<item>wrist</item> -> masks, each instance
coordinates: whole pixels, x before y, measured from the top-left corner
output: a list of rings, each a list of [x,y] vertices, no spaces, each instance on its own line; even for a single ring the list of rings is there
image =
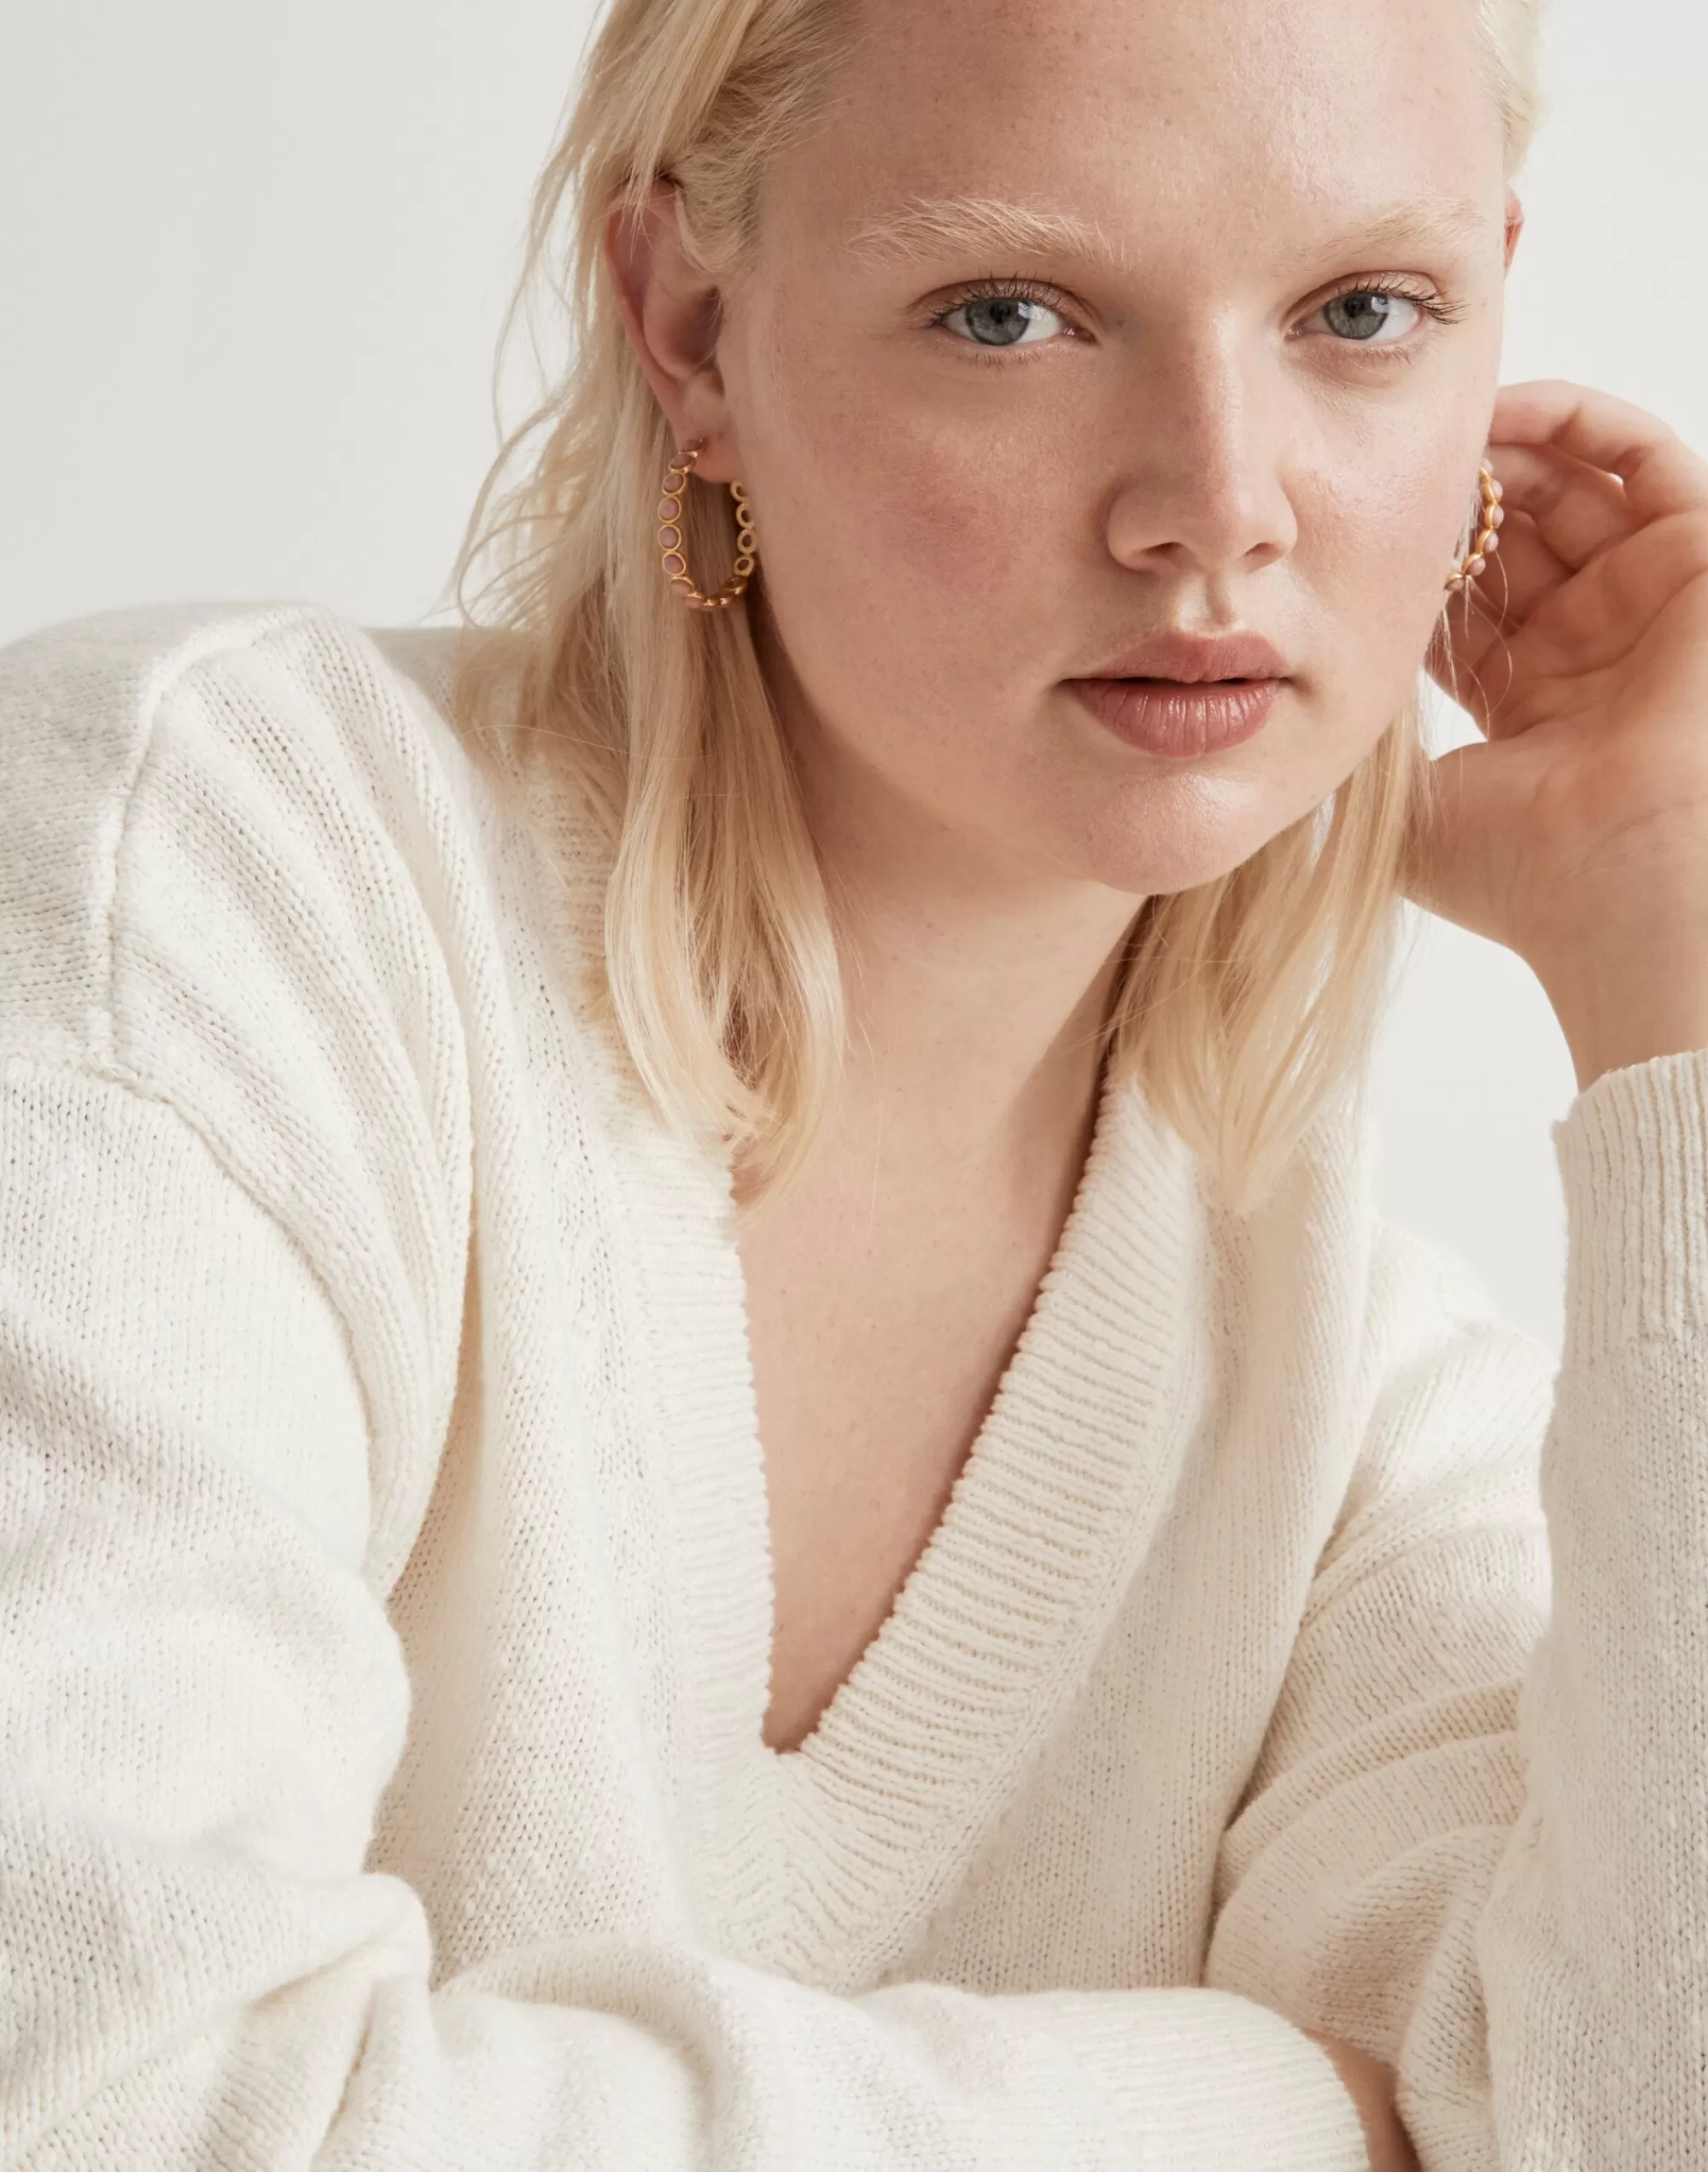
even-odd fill
[[[1580,1093],[1606,1073],[1708,1046],[1708,957],[1696,969],[1656,947],[1642,957],[1596,967],[1593,962],[1575,958],[1567,969],[1535,969],[1553,1009],[1571,1057]]]
[[[1617,1022],[1600,1029],[1565,1030],[1578,1092],[1582,1093],[1608,1073],[1628,1068],[1662,1057],[1685,1054],[1708,1046],[1708,1008],[1699,1017],[1684,1015],[1644,1022]]]

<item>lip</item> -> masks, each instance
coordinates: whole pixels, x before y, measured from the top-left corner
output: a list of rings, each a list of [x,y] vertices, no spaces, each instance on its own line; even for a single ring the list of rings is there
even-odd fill
[[[1142,752],[1182,759],[1210,754],[1242,743],[1261,730],[1272,712],[1283,682],[1273,679],[1190,684],[1167,680],[1070,680],[1068,687],[1096,718],[1120,739]]]
[[[1161,629],[1091,674],[1063,682],[1085,708],[1117,737],[1141,751],[1181,759],[1206,755],[1249,740],[1267,723],[1288,675],[1285,660],[1272,644],[1259,635],[1195,636]]]
[[[1192,635],[1170,629],[1161,629],[1082,676],[1088,682],[1139,678],[1197,684],[1212,681],[1281,679],[1288,676],[1288,663],[1272,644],[1260,635],[1243,633],[1218,636]]]

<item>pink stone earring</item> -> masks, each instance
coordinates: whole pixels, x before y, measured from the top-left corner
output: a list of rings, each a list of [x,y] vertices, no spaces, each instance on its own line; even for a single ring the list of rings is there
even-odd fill
[[[1485,570],[1488,559],[1495,554],[1500,547],[1499,530],[1504,523],[1503,488],[1486,460],[1480,466],[1480,526],[1471,549],[1456,565],[1447,579],[1445,588],[1452,593],[1467,589]]]

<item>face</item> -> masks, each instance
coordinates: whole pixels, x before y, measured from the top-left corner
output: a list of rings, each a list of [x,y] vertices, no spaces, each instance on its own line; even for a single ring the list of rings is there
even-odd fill
[[[1010,872],[1068,876],[1138,896],[1211,880],[1319,804],[1370,749],[1412,694],[1473,490],[1497,379],[1507,204],[1499,114],[1480,66],[1469,0],[868,0],[824,125],[769,172],[754,261],[725,299],[716,363],[687,422],[715,433],[717,474],[741,477],[755,508],[769,622],[763,652],[811,776],[839,799],[926,827],[945,846]],[[1261,729],[1236,743],[1167,753],[1120,732],[1121,715],[1160,712],[1154,688],[1126,709],[1098,681],[1190,676],[1156,636],[1261,636],[1278,664],[1232,655],[1231,677],[1281,677]]]

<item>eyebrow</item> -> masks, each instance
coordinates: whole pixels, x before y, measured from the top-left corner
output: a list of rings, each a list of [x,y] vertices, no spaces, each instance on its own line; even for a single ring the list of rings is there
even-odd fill
[[[905,264],[956,253],[1075,256],[1121,274],[1135,268],[1132,248],[1097,223],[1070,214],[1033,209],[994,197],[915,198],[899,210],[867,221],[849,235],[846,245],[855,254],[876,261]],[[1361,259],[1366,266],[1413,249],[1452,250],[1489,236],[1493,224],[1486,207],[1468,197],[1435,203],[1405,203],[1374,215],[1326,243],[1322,252]]]
[[[1399,205],[1340,236],[1334,245],[1340,250],[1356,249],[1372,256],[1396,255],[1411,247],[1451,249],[1484,239],[1498,228],[1485,206],[1474,199],[1449,199],[1438,203]]]
[[[897,212],[868,221],[848,237],[847,246],[857,255],[889,262],[909,263],[944,253],[996,251],[1034,255],[1067,255],[1082,257],[1117,272],[1132,269],[1131,252],[1096,223],[1067,214],[1035,210],[991,197],[916,198]]]

